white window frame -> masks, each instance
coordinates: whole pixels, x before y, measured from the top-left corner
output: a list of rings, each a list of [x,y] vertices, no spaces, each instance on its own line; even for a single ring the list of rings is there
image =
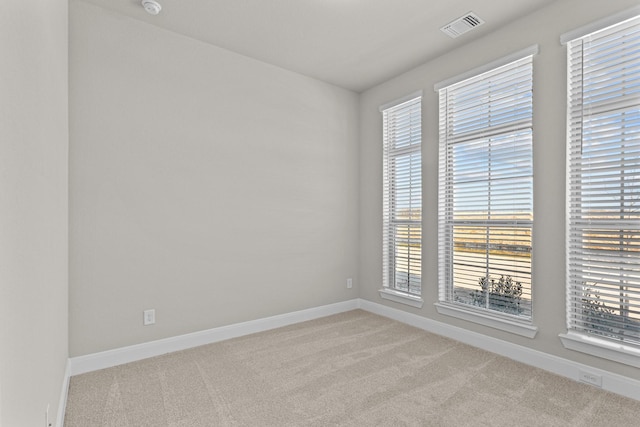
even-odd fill
[[[439,83],[434,86],[434,90],[440,94],[440,151],[439,206],[439,301],[435,303],[438,313],[462,319],[512,333],[530,338],[536,337],[537,327],[533,325],[532,308],[530,316],[519,316],[488,309],[475,307],[467,303],[456,302],[453,294],[452,253],[454,244],[448,240],[453,238],[451,228],[453,223],[451,206],[447,207],[450,195],[448,164],[447,150],[448,148],[446,90],[459,84],[476,79],[481,79],[483,74],[492,72],[510,64],[530,58],[532,68],[533,61],[532,56],[538,53],[538,46],[534,45],[485,65]],[[530,117],[524,121],[532,133],[532,108]],[[532,230],[533,226],[532,220],[526,224],[520,220],[520,224]],[[480,133],[477,138],[489,137]]]
[[[640,273],[640,256],[623,250],[619,256],[621,286],[632,290],[630,294],[620,298],[620,306],[611,303],[611,298],[606,292],[612,288],[611,282],[615,273],[612,269],[606,278],[599,278],[602,274],[601,254],[596,254],[592,241],[600,241],[601,237],[584,239],[584,234],[606,226],[621,234],[638,235],[638,230],[629,228],[631,221],[622,219],[614,224],[609,217],[597,219],[582,201],[591,197],[582,193],[583,174],[593,174],[588,158],[584,157],[583,145],[591,138],[587,136],[592,126],[597,126],[598,114],[636,114],[640,103],[637,96],[625,96],[624,79],[620,73],[603,81],[611,86],[608,98],[601,101],[591,101],[585,106],[584,99],[594,99],[590,91],[594,87],[583,77],[590,69],[584,69],[583,61],[589,61],[589,54],[583,51],[583,47],[593,43],[598,43],[601,37],[609,37],[612,30],[630,32],[622,29],[625,24],[632,24],[636,30],[640,24],[640,7],[636,7],[564,34],[560,42],[567,45],[568,77],[567,138],[567,334],[559,334],[563,345],[567,348],[640,368],[640,344],[622,328],[611,327],[611,334],[589,322],[603,317],[585,315],[585,308],[597,306],[610,313],[602,315],[614,318],[622,317],[623,303],[637,312],[640,299],[637,294],[639,288],[637,279],[633,282],[629,278]],[[613,159],[623,152],[623,147],[618,152],[610,143],[607,147],[608,155]],[[611,209],[614,196],[602,198],[603,209]],[[612,124],[606,126],[609,133],[620,129],[620,136],[626,132],[626,125],[611,129]],[[595,143],[599,142],[605,146],[606,142],[596,136]],[[624,174],[624,159],[618,169]],[[608,325],[616,325],[616,321],[610,319]],[[637,131],[638,125],[632,123],[632,129]],[[582,261],[594,256],[593,262]],[[621,207],[621,213],[626,212],[627,207]],[[616,34],[612,40],[620,40]],[[619,181],[622,189],[625,182]],[[635,71],[634,79],[640,74]],[[617,59],[610,53],[609,58]],[[634,37],[640,36],[638,31]]]
[[[422,204],[421,137],[422,91],[418,91],[379,107],[383,120],[383,287],[379,291],[381,298],[419,308],[424,304],[421,296],[422,248]],[[412,213],[409,218],[396,218],[399,193],[396,188],[395,161],[403,158],[410,158],[409,172],[405,171],[403,183],[409,186],[402,195],[403,201],[408,196]],[[406,263],[407,273],[407,289],[398,288],[396,277],[398,270],[398,258]],[[398,257],[398,240],[407,240],[407,252],[403,257]],[[396,234],[397,227],[407,227],[408,239],[404,239]],[[419,231],[419,237],[412,235],[417,227]],[[395,147],[401,136],[402,142],[401,147]],[[418,251],[411,251],[411,245],[418,246]],[[395,121],[401,114],[405,120]],[[410,274],[418,270],[420,274]],[[420,212],[417,217],[414,212]]]

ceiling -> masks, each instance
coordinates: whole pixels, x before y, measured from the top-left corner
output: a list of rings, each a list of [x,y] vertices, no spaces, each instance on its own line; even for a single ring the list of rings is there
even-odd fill
[[[146,13],[138,0],[82,0],[151,24],[296,72],[354,91],[360,92],[496,29],[543,6],[559,0],[258,0],[157,0],[162,6],[161,14],[153,16]],[[440,31],[441,27],[471,10],[486,22],[454,40]]]

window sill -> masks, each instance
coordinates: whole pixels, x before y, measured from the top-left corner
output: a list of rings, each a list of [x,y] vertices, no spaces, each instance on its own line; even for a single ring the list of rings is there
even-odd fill
[[[385,288],[379,290],[381,298],[403,304],[418,308],[422,308],[424,302],[421,297]]]
[[[478,312],[461,307],[456,305],[443,302],[435,303],[438,313],[479,324],[493,328],[529,338],[534,338],[537,332],[538,328],[532,325],[519,322],[507,318],[503,318],[488,314]]]
[[[576,332],[570,331],[565,334],[560,334],[559,336],[564,347],[571,350],[577,351],[624,364],[640,368],[640,349],[623,343],[618,343]]]

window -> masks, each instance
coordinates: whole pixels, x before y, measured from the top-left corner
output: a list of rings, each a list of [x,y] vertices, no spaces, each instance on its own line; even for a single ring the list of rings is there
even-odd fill
[[[508,58],[482,72],[438,88],[440,101],[439,216],[439,263],[440,301],[455,307],[458,311],[478,313],[483,318],[501,318],[508,322],[531,323],[531,265],[533,208],[532,113],[532,56],[537,50],[537,46],[514,55],[519,59]]]
[[[421,94],[414,94],[407,99],[402,100],[389,107],[381,107],[383,118],[383,248],[383,287],[382,296],[387,297],[394,294],[407,297],[399,302],[420,302],[421,287],[422,219],[421,129]]]
[[[589,337],[597,337],[603,346],[616,342],[638,357],[632,364],[640,364],[640,15],[623,22],[568,41],[569,92],[568,97],[568,172],[567,313],[569,332]],[[570,341],[562,339],[566,346],[572,348]]]

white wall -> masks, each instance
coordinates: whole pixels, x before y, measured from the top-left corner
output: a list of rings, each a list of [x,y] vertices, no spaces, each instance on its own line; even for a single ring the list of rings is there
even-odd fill
[[[346,277],[357,278],[358,95],[78,1],[70,1],[70,31],[70,354],[76,356],[351,299],[357,296],[357,287],[346,290]],[[142,327],[142,311],[154,307],[158,322],[153,326]]]
[[[565,313],[565,190],[566,50],[559,42],[560,34],[636,5],[638,0],[561,0],[492,34],[477,40],[363,93],[361,97],[360,122],[361,129],[360,166],[360,297],[415,313],[430,318],[603,369],[640,379],[640,372],[634,368],[564,349],[558,337],[559,333],[566,332]],[[438,100],[433,88],[434,84],[534,44],[539,44],[540,52],[534,59],[534,208],[533,265],[534,322],[539,328],[538,336],[532,340],[437,314],[434,304],[438,297],[437,255]],[[423,295],[425,302],[423,309],[414,309],[381,300],[377,292],[381,287],[382,196],[381,119],[378,106],[423,88]]]
[[[66,0],[3,0],[0,4],[0,411],[0,426],[44,426],[46,406],[50,404],[50,422],[55,420],[68,354],[67,314],[68,266],[68,167],[67,4]]]

